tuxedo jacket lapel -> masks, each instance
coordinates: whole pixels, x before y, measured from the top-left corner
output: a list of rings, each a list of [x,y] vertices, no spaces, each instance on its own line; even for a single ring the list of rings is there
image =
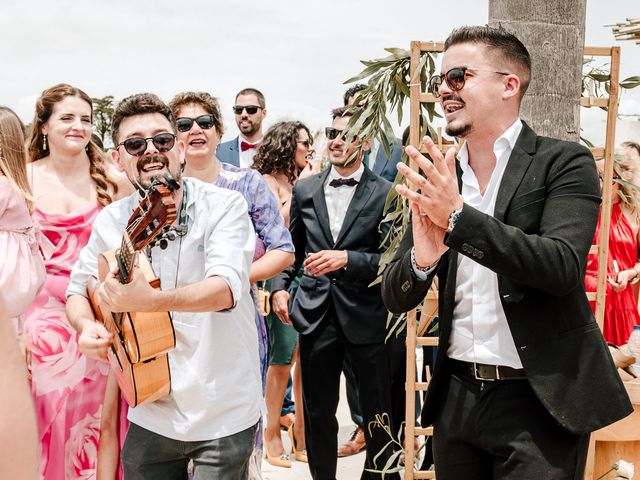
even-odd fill
[[[331,233],[329,217],[324,192],[324,185],[331,169],[329,167],[315,179],[316,183],[312,196],[314,208],[316,212],[319,224],[324,234],[327,239],[328,245],[333,245],[333,238]]]
[[[536,135],[528,126],[524,121],[522,130],[515,144],[506,166],[498,192],[493,216],[500,221],[504,221],[505,214],[506,210],[531,163],[535,149]]]

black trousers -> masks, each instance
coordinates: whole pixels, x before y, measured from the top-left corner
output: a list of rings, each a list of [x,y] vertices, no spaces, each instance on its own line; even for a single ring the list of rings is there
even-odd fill
[[[589,435],[576,435],[560,426],[538,399],[527,380],[480,381],[470,376],[453,374],[450,379],[446,398],[434,422],[434,451],[437,480],[489,480],[493,479],[516,480],[577,480],[583,478],[589,439]]]
[[[337,464],[337,443],[338,425],[335,415],[339,400],[339,386],[344,356],[348,356],[355,373],[364,422],[366,445],[365,469],[382,470],[393,451],[393,445],[388,445],[391,439],[389,434],[382,428],[373,425],[377,417],[386,419],[387,424],[391,422],[391,401],[389,387],[388,363],[383,342],[363,345],[353,344],[346,339],[334,314],[330,312],[317,328],[308,335],[301,335],[299,341],[303,396],[305,411],[305,437],[311,475],[314,480],[335,480]],[[363,471],[361,479],[380,479],[380,474]],[[385,479],[399,479],[397,475],[386,474]],[[396,431],[395,426],[391,425],[391,433]]]

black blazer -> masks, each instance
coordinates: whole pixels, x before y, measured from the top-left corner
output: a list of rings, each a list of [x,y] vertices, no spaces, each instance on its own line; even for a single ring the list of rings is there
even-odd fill
[[[324,185],[329,173],[329,169],[316,175],[298,181],[293,190],[290,218],[290,230],[295,248],[296,259],[293,265],[273,279],[272,291],[287,289],[295,277],[308,253],[323,250],[348,250],[348,263],[346,268],[318,277],[302,274],[300,285],[289,301],[289,314],[295,328],[300,334],[309,334],[318,326],[332,306],[347,339],[357,345],[384,341],[387,312],[382,301],[380,284],[368,287],[377,276],[382,244],[389,228],[384,226],[379,230],[386,197],[391,185],[388,181],[374,174],[366,167],[347,210],[341,230],[335,243],[332,238],[324,192]]]
[[[444,239],[449,251],[442,257],[436,270],[426,281],[417,280],[410,262],[412,231],[407,232],[393,261],[383,275],[383,296],[386,306],[393,312],[409,311],[423,299],[436,272],[439,278],[440,345],[423,417],[426,424],[431,424],[439,406],[446,386],[448,363],[447,351],[452,326],[458,255],[462,254],[497,273],[500,298],[517,350],[527,376],[536,394],[554,418],[566,429],[575,433],[591,432],[628,415],[633,410],[585,295],[584,278],[587,255],[592,242],[598,215],[600,187],[593,158],[588,150],[577,144],[538,136],[524,123],[523,128],[511,154],[499,188],[494,216],[487,215],[465,204],[459,220],[451,234]]]

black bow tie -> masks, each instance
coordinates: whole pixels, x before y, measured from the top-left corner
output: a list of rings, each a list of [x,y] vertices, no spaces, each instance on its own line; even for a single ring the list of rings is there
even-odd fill
[[[338,179],[334,179],[328,184],[332,187],[350,186],[351,187],[358,185],[358,181],[353,178],[340,178]]]

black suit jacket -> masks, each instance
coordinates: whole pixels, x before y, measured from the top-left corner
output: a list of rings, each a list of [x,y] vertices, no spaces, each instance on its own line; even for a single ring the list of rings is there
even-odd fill
[[[498,193],[493,217],[466,205],[452,233],[444,239],[449,251],[442,257],[436,270],[426,281],[418,280],[411,267],[410,250],[413,242],[411,230],[407,232],[392,263],[383,274],[383,296],[387,307],[394,312],[409,311],[423,299],[436,272],[439,278],[440,345],[423,417],[427,424],[431,424],[440,405],[448,376],[448,359],[446,355],[452,326],[458,255],[462,254],[497,273],[500,299],[524,370],[536,394],[554,418],[567,429],[575,433],[591,432],[628,415],[633,410],[585,295],[584,282],[586,260],[596,227],[599,204],[599,182],[592,156],[587,149],[577,144],[537,136],[525,123],[506,167]]]
[[[332,238],[324,192],[324,185],[330,169],[308,178],[299,180],[294,187],[290,215],[290,230],[295,248],[296,262],[272,281],[272,291],[287,289],[295,277],[308,253],[324,250],[348,250],[348,263],[346,268],[318,277],[302,274],[300,285],[289,301],[289,313],[295,328],[301,334],[309,334],[318,326],[332,305],[345,335],[350,342],[357,344],[384,342],[387,311],[381,299],[380,284],[368,287],[377,275],[382,243],[389,228],[384,226],[379,230],[386,197],[391,185],[388,181],[374,174],[366,167],[347,210],[341,230],[335,243]]]

